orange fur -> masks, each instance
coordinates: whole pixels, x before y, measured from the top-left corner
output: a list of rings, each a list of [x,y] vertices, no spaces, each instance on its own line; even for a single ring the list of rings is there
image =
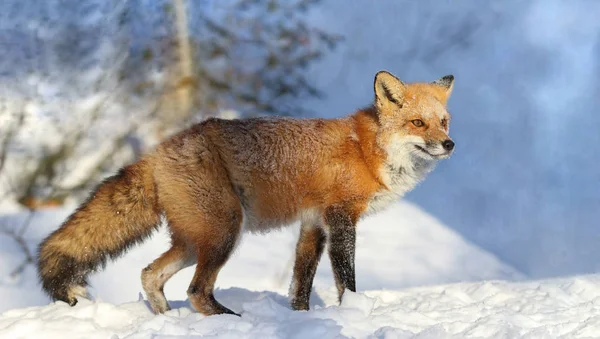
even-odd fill
[[[86,276],[109,258],[115,258],[131,245],[147,236],[158,225],[161,214],[165,216],[173,238],[173,247],[142,272],[143,284],[153,309],[162,313],[169,308],[162,290],[167,279],[182,268],[197,262],[196,273],[188,291],[192,305],[203,314],[232,313],[217,302],[212,293],[217,275],[238,241],[243,228],[261,233],[297,220],[302,220],[303,232],[298,244],[294,280],[298,285],[294,308],[307,309],[311,283],[299,275],[306,271],[311,280],[327,234],[330,240],[332,261],[347,266],[343,270],[333,265],[340,296],[346,288],[354,289],[353,262],[353,229],[361,216],[412,188],[429,168],[428,157],[439,157],[432,152],[448,137],[442,121],[449,118],[445,107],[452,83],[447,76],[438,83],[405,85],[389,73],[381,72],[375,77],[375,105],[340,119],[259,118],[244,120],[210,119],[181,132],[162,143],[156,150],[99,186],[95,193],[55,232],[40,245],[39,271],[44,287],[53,298],[75,303],[77,294],[86,284]],[[342,245],[331,242],[338,238],[351,246],[349,253]],[[413,121],[419,119],[425,124],[419,128]]]

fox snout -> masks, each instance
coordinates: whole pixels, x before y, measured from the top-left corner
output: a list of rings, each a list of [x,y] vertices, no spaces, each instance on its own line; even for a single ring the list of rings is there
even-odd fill
[[[429,140],[425,142],[425,145],[415,145],[419,155],[426,158],[443,159],[449,157],[452,153],[455,147],[454,141],[448,138],[442,141],[436,140]]]
[[[448,139],[442,142],[442,146],[445,150],[449,152],[453,151],[455,144],[451,139]]]
[[[453,140],[449,138],[448,138],[441,141],[437,141],[433,143],[433,145],[429,144],[428,150],[434,155],[439,154],[440,158],[445,158],[449,156],[453,153],[455,146],[455,144]]]

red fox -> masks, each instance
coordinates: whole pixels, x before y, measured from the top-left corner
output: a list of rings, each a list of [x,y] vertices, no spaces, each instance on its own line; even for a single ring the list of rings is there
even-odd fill
[[[299,220],[301,225],[290,291],[291,307],[296,310],[307,310],[315,272],[326,242],[340,302],[345,290],[355,291],[355,247],[357,222],[364,216],[381,209],[413,188],[434,166],[437,161],[451,156],[455,145],[448,135],[450,117],[445,104],[452,91],[454,78],[450,74],[430,83],[405,84],[389,72],[382,71],[376,74],[374,84],[375,99],[372,105],[347,117],[332,119],[254,118],[243,120],[209,119],[177,134],[162,143],[154,151],[105,180],[77,210],[39,246],[38,270],[43,288],[53,298],[75,306],[78,296],[86,296],[87,275],[152,234],[165,216],[172,239],[172,247],[141,272],[142,283],[153,312],[161,313],[170,309],[162,289],[165,282],[181,269],[196,264],[196,270],[187,293],[194,308],[205,315],[234,313],[214,299],[213,291],[218,272],[228,259],[243,231],[263,232]]]

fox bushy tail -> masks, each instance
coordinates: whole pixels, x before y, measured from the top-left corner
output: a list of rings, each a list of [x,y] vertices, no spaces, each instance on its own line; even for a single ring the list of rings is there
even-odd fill
[[[44,290],[55,300],[62,300],[74,306],[77,302],[76,296],[86,296],[87,275],[105,265],[108,259],[115,259],[132,246],[146,239],[159,226],[161,210],[159,206],[152,171],[148,160],[142,160],[120,170],[117,174],[105,180],[77,210],[54,232],[40,244],[38,254],[38,273]]]

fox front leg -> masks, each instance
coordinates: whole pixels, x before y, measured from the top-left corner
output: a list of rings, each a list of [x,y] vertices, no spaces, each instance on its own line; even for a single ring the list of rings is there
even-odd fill
[[[313,281],[319,261],[325,245],[326,239],[326,235],[321,227],[312,225],[307,226],[303,225],[301,229],[299,238],[296,249],[296,257],[294,266],[292,283],[290,289],[291,305],[293,310],[309,310],[309,302]]]
[[[325,221],[329,229],[329,254],[338,293],[338,299],[340,303],[344,292],[347,289],[353,292],[356,292],[355,271],[355,254],[356,232],[356,218],[345,209],[337,207],[331,207],[326,210],[325,217]]]

